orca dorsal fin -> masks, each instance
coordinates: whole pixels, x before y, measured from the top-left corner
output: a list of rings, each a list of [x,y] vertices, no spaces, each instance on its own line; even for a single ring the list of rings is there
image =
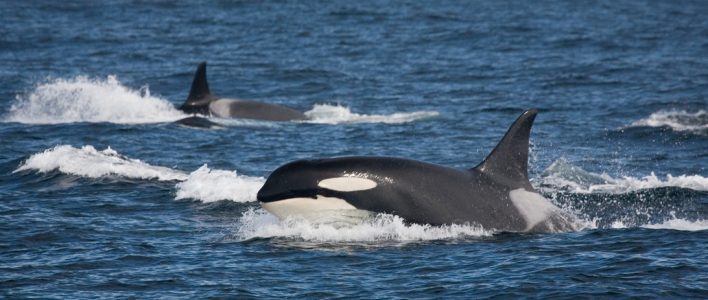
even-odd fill
[[[202,100],[206,98],[211,98],[211,93],[208,85],[206,73],[206,61],[199,64],[195,73],[190,92],[185,104]]]
[[[485,159],[485,160],[473,169],[491,176],[498,179],[504,180],[505,183],[513,185],[513,188],[529,188],[530,184],[528,180],[528,163],[529,141],[531,128],[538,111],[534,108],[523,112],[512,125],[499,143]]]

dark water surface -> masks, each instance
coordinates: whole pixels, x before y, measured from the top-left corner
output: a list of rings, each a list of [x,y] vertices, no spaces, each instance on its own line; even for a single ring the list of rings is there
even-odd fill
[[[341,1],[313,2],[151,1],[61,2],[51,1],[0,1],[0,142],[0,298],[366,298],[468,298],[507,297],[567,298],[628,297],[653,298],[708,298],[708,4],[704,1],[495,2]],[[498,233],[472,224],[436,227],[407,224],[396,216],[384,215],[354,226],[336,227],[297,220],[280,221],[259,208],[254,196],[271,170],[294,159],[346,155],[384,155],[411,158],[458,168],[471,168],[485,157],[523,108],[540,109],[532,134],[531,183],[555,204],[577,217],[578,232],[543,234]],[[185,100],[196,64],[208,60],[210,87],[216,94],[283,104],[308,113],[313,121],[277,123],[221,119],[222,129],[194,129],[171,123],[185,116],[173,108]]]

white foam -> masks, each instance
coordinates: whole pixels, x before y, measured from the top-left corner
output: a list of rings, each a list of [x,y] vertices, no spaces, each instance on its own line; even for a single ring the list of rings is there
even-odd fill
[[[314,242],[369,242],[392,241],[398,242],[421,241],[452,239],[471,237],[490,236],[493,232],[483,230],[480,226],[468,225],[435,226],[412,224],[406,224],[399,216],[380,214],[356,224],[348,226],[338,226],[330,224],[312,223],[302,218],[292,218],[281,220],[262,209],[252,209],[243,214],[238,222],[236,238],[240,240],[248,240],[256,238],[276,238],[274,237],[297,239]]]
[[[81,122],[103,122],[127,124],[144,123],[171,122],[187,116],[175,108],[170,102],[150,95],[149,89],[145,87],[139,90],[131,89],[121,84],[115,76],[109,76],[105,79],[92,79],[82,76],[69,79],[56,79],[39,85],[32,91],[26,95],[18,95],[3,121],[36,124],[51,124]]]
[[[411,122],[423,119],[437,117],[440,113],[433,111],[420,111],[404,113],[397,113],[386,115],[371,115],[354,113],[347,107],[340,105],[316,104],[313,108],[304,114],[311,119],[306,123],[329,124],[352,123],[376,123],[397,124]]]
[[[662,180],[652,172],[650,175],[639,178],[628,176],[624,176],[619,179],[609,178],[610,183],[590,186],[587,190],[589,193],[596,192],[622,193],[638,190],[665,187],[677,187],[691,189],[698,191],[708,191],[708,178],[697,175],[688,175],[672,176],[671,174],[667,174],[665,179]]]
[[[546,169],[542,175],[542,186],[578,193],[625,193],[639,190],[666,187],[677,187],[691,189],[698,191],[708,191],[708,178],[698,175],[684,175],[674,176],[667,174],[663,179],[651,172],[650,175],[642,177],[623,176],[620,178],[615,178],[607,174],[598,174],[586,171],[576,166],[573,166],[562,158],[557,160]]]
[[[628,218],[617,220],[615,220],[607,226],[607,228],[616,229],[644,228],[649,229],[665,229],[681,231],[697,231],[708,230],[708,220],[695,220],[693,221],[672,216],[671,218],[660,223],[648,224],[636,224],[632,221],[632,217],[628,215]],[[580,220],[577,225],[582,225],[578,227],[579,230],[596,229],[601,228],[599,219],[593,220]]]
[[[708,230],[708,220],[703,220],[691,221],[683,219],[674,218],[658,224],[651,224],[642,226],[643,228],[656,229],[667,229],[683,231],[697,231]]]
[[[62,173],[91,178],[112,177],[118,177],[136,179],[147,179],[165,181],[183,181],[176,184],[176,200],[189,198],[205,202],[211,202],[221,200],[230,200],[236,202],[249,202],[256,201],[256,194],[265,181],[263,177],[253,177],[238,175],[235,171],[211,170],[205,165],[189,174],[182,171],[164,167],[150,165],[141,161],[123,156],[109,147],[101,151],[97,150],[92,146],[84,146],[79,149],[68,145],[60,145],[33,155],[19,166],[14,172],[33,170],[44,173],[56,170]]]
[[[80,148],[75,148],[69,145],[59,145],[40,153],[34,154],[23,163],[15,172],[32,169],[44,173],[57,170],[63,173],[92,178],[115,176],[138,179],[154,179],[163,181],[180,180],[186,179],[187,175],[183,172],[168,168],[150,165],[139,160],[129,158],[122,156],[109,147],[101,152],[89,145]]]
[[[197,199],[206,202],[212,202],[222,200],[230,200],[236,202],[248,202],[257,201],[256,196],[258,191],[264,183],[265,179],[261,177],[251,177],[242,175],[238,175],[235,171],[210,170],[206,164],[201,167],[190,174],[186,180],[177,184],[176,199]]]
[[[621,220],[615,220],[617,221],[612,222],[609,227],[613,229],[625,229],[629,227]],[[593,225],[593,228],[597,228],[598,227],[597,225]]]
[[[642,127],[646,126],[651,127],[660,127],[667,126],[676,131],[703,131],[708,130],[708,111],[704,110],[700,110],[696,112],[690,112],[683,110],[663,110],[651,114],[649,117],[634,122],[629,126],[634,127]]]

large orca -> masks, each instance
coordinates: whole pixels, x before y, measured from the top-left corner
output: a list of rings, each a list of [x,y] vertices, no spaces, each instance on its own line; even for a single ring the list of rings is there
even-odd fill
[[[357,212],[384,213],[397,215],[410,223],[438,225],[449,224],[468,224],[479,225],[488,230],[520,232],[545,232],[568,231],[574,229],[572,218],[535,191],[528,179],[527,173],[529,140],[530,132],[537,110],[524,111],[511,127],[501,141],[483,162],[470,170],[459,170],[424,162],[402,158],[357,156],[294,161],[277,168],[269,177],[256,196],[263,208],[280,218],[295,216],[319,220],[323,215],[336,214],[353,215]]]
[[[284,106],[254,101],[246,100],[222,98],[211,93],[208,85],[206,73],[206,62],[203,62],[198,65],[187,100],[178,108],[188,114],[197,114],[205,116],[213,116],[223,118],[235,118],[252,119],[270,121],[281,121],[304,120],[309,118],[301,112]]]

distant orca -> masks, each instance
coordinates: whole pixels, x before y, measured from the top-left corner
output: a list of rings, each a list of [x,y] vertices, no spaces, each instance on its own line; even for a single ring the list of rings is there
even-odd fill
[[[436,225],[451,224],[477,224],[488,230],[523,232],[552,232],[574,230],[572,219],[534,190],[529,181],[527,173],[529,138],[531,127],[537,113],[536,109],[526,111],[515,121],[501,141],[483,162],[469,170],[459,170],[419,161],[399,158],[358,156],[311,160],[298,160],[281,166],[271,174],[256,196],[264,209],[281,218],[299,216],[308,219],[319,219],[324,215],[341,213],[351,215],[358,211],[399,215],[407,222]]]
[[[178,108],[188,114],[198,114],[206,116],[213,116],[223,118],[235,118],[252,119],[270,121],[281,121],[304,120],[309,119],[303,113],[287,107],[254,101],[222,98],[212,94],[209,88],[206,75],[206,62],[202,62],[197,67],[189,95],[185,103]]]
[[[196,116],[189,116],[191,117],[184,118],[174,122],[178,124],[191,127],[210,128],[216,128],[223,127],[222,125],[211,121],[207,118]]]

